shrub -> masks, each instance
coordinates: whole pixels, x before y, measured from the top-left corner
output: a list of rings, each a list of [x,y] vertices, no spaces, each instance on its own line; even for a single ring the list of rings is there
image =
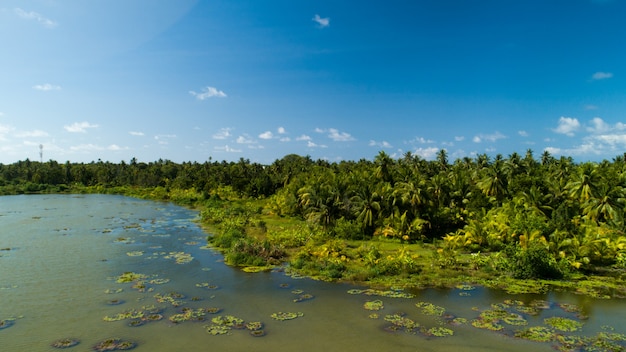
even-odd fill
[[[560,268],[556,260],[543,245],[533,245],[525,249],[521,248],[517,249],[513,255],[513,260],[511,260],[511,270],[514,278],[519,279],[559,279],[563,277],[563,273]]]

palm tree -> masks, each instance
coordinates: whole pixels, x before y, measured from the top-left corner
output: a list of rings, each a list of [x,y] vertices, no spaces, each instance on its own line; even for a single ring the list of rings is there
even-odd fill
[[[590,163],[585,163],[578,168],[577,172],[566,185],[566,189],[569,195],[572,199],[577,200],[582,203],[586,202],[590,199],[596,197],[598,193],[598,188],[600,180],[599,174],[597,172],[597,165]]]

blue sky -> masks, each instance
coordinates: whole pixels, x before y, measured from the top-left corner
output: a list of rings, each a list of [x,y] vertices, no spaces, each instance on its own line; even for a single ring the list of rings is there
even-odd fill
[[[169,159],[175,162],[244,159],[267,164],[292,152],[330,161],[372,159],[382,150],[398,158],[408,151],[432,160],[438,150],[445,149],[451,160],[467,156],[521,153],[532,148],[537,159],[545,149],[555,156],[571,156],[578,161],[610,159],[626,151],[626,1],[618,0],[454,0],[375,1],[143,0],[2,0],[0,8],[0,163],[39,159],[39,146],[43,144],[43,159],[74,162]]]

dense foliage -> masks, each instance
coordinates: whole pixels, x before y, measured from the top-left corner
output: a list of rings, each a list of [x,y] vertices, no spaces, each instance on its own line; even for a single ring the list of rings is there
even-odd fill
[[[452,261],[455,253],[504,252],[511,260],[514,275],[524,278],[533,277],[559,278],[567,270],[591,271],[598,267],[624,268],[626,264],[625,206],[626,194],[626,156],[619,156],[610,161],[577,163],[566,157],[555,158],[545,151],[538,160],[529,149],[524,156],[514,153],[507,157],[482,155],[449,161],[445,150],[441,150],[434,161],[428,161],[408,152],[398,160],[381,151],[373,160],[330,162],[290,154],[267,166],[241,159],[236,162],[189,162],[180,164],[165,160],[149,163],[138,162],[134,159],[129,162],[58,163],[52,160],[42,163],[27,160],[8,165],[0,165],[0,193],[6,194],[67,191],[79,186],[91,186],[103,191],[117,187],[151,189],[155,197],[185,200],[189,202],[214,202],[220,199],[262,199],[262,211],[286,218],[300,218],[323,233],[326,240],[367,240],[377,237],[394,238],[403,243],[423,242],[437,244]],[[273,233],[255,241],[245,235],[245,224],[230,224],[227,229],[229,235],[217,240],[222,247],[238,246],[240,252],[247,252],[271,262],[281,259],[284,247],[303,247],[311,236],[304,230],[286,235]],[[239,258],[233,251],[232,262],[259,264],[247,257]],[[340,262],[327,270],[342,270]]]

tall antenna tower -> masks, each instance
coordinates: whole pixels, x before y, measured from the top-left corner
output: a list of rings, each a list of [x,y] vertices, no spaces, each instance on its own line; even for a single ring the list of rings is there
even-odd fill
[[[43,163],[43,144],[40,144],[39,146],[39,150],[40,162]]]

